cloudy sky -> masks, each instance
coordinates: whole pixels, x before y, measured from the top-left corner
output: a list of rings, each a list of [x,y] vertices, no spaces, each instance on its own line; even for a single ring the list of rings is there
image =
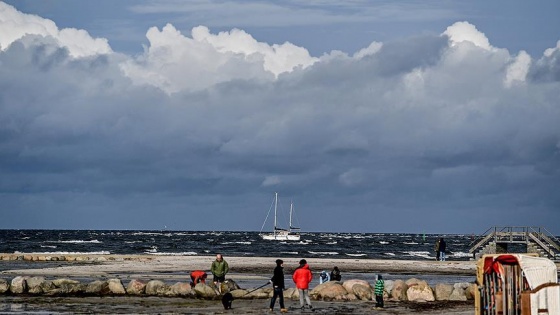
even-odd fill
[[[293,199],[298,224],[306,231],[445,233],[481,233],[491,226],[542,226],[559,236],[560,232],[560,1],[539,1],[539,6],[523,1],[302,1],[218,0],[168,1],[15,1],[0,2],[0,228],[99,229],[260,230],[275,192],[279,192],[281,209],[286,210]]]

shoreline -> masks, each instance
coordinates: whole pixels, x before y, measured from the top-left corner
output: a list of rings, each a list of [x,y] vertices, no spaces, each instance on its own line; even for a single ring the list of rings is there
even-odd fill
[[[18,276],[41,276],[49,278],[76,278],[96,280],[109,278],[176,281],[185,282],[190,281],[188,275],[190,271],[199,269],[208,271],[215,256],[104,255],[65,255],[54,260],[41,260],[44,254],[24,253],[20,254],[7,254],[14,260],[5,260],[2,253],[0,279]],[[232,310],[224,310],[220,301],[193,299],[157,297],[67,297],[15,296],[6,296],[0,306],[0,312],[10,310],[57,313],[79,312],[86,313],[153,313],[166,314],[170,313],[193,314],[258,314],[269,313],[268,308],[269,299],[240,299],[234,301]],[[453,261],[439,262],[435,261],[313,258],[305,258],[315,273],[322,269],[329,270],[336,265],[343,271],[343,281],[353,279],[353,275],[366,275],[380,273],[402,274],[404,279],[414,274],[465,275],[475,277],[476,269],[476,261]],[[472,314],[474,309],[474,301],[463,302],[441,301],[422,303],[413,303],[401,301],[386,301],[386,308],[381,311],[373,311],[374,301],[332,301],[312,300],[316,314],[374,314],[383,313],[399,315],[418,314],[442,314],[463,315]],[[232,257],[224,256],[229,265],[232,279],[246,279],[253,280],[245,283],[260,283],[268,280],[275,265],[276,257]],[[297,266],[300,258],[286,257],[277,257],[284,260],[286,283],[287,287],[292,287],[290,275]],[[294,314],[311,313],[299,309],[299,300],[285,299],[286,307]],[[104,306],[108,301],[119,308]],[[274,310],[279,313],[278,305]]]

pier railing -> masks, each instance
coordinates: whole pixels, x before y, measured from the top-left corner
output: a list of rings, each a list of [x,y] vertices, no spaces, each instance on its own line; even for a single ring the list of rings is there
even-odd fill
[[[533,245],[540,249],[548,256],[555,259],[560,255],[560,240],[546,229],[543,227],[530,227],[512,226],[504,227],[494,226],[485,231],[484,233],[473,239],[473,241],[468,245],[471,246],[469,253],[474,254],[483,250],[488,244],[511,243],[525,244],[529,246]]]

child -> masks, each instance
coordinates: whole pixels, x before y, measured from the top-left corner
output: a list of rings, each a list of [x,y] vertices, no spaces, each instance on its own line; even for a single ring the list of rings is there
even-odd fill
[[[383,300],[384,286],[384,282],[382,278],[382,275],[379,274],[377,277],[377,282],[376,280],[374,291],[376,303],[375,307],[378,308],[383,308]]]

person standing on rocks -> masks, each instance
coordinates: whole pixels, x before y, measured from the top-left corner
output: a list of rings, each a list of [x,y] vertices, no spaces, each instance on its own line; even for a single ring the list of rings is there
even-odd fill
[[[297,289],[299,294],[300,306],[302,310],[305,309],[304,299],[309,307],[309,309],[313,309],[308,292],[309,288],[309,283],[312,281],[313,277],[312,273],[305,259],[301,259],[299,263],[299,267],[295,271],[292,277]]]
[[[276,262],[276,266],[273,273],[273,276],[270,281],[273,286],[273,296],[270,302],[270,311],[273,311],[274,305],[278,297],[280,307],[282,312],[288,312],[284,305],[284,299],[283,292],[285,288],[284,278],[283,265],[283,260],[277,258]]]
[[[377,279],[375,284],[374,291],[376,303],[375,307],[378,308],[383,308],[384,306],[383,298],[384,288],[384,280],[382,279],[382,275],[378,274],[380,275],[377,275]]]
[[[225,280],[225,275],[228,273],[229,269],[228,263],[224,260],[222,255],[221,254],[217,254],[216,256],[216,260],[212,263],[211,268],[211,272],[213,275],[213,280],[214,284],[218,289],[218,293],[221,294],[221,285]]]

